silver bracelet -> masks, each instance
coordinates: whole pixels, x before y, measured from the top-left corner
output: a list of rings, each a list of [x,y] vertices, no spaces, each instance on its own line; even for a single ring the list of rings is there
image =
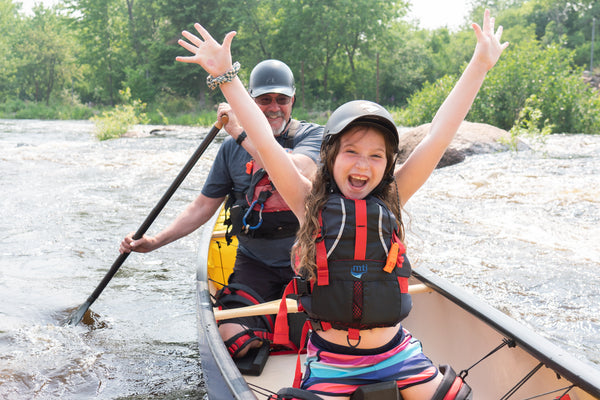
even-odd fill
[[[212,91],[222,84],[227,82],[231,82],[237,75],[240,69],[240,62],[235,62],[230,70],[223,74],[219,76],[215,77],[208,75],[206,81],[208,86]]]

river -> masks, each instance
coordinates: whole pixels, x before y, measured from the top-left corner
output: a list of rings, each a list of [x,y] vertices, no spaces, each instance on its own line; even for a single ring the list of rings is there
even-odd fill
[[[0,397],[4,399],[166,399],[202,398],[205,390],[197,348],[194,285],[198,232],[152,253],[131,255],[92,307],[96,322],[64,327],[60,322],[91,294],[118,255],[118,244],[124,235],[138,228],[209,130],[183,127],[140,136],[100,142],[94,138],[90,121],[0,120]],[[560,346],[565,346],[584,362],[600,366],[600,136],[554,135],[533,150],[472,156],[460,164],[435,171],[427,184],[407,203],[409,253],[414,266],[424,265],[479,296]],[[167,225],[198,193],[223,137],[220,133],[149,230],[150,234]]]

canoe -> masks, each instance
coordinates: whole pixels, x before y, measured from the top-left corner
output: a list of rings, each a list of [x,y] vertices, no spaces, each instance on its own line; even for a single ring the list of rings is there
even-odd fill
[[[450,364],[457,373],[461,372],[473,390],[474,400],[513,399],[583,400],[600,399],[600,370],[575,358],[572,354],[547,340],[488,304],[437,275],[422,265],[413,271],[410,286],[419,289],[426,285],[426,290],[417,290],[412,295],[414,307],[403,325],[422,342],[425,354],[437,365]],[[229,355],[218,332],[215,317],[211,296],[226,279],[232,268],[235,257],[235,241],[227,247],[221,216],[215,219],[212,231],[207,225],[201,237],[197,272],[198,336],[202,370],[209,400],[234,399],[264,399],[281,388],[292,386],[297,356],[288,354],[270,355],[262,373],[257,376],[242,375]]]

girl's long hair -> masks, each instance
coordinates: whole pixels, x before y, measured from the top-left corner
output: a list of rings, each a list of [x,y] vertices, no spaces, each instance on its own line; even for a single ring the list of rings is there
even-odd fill
[[[330,194],[337,190],[332,174],[334,163],[340,149],[340,137],[345,134],[363,129],[375,129],[380,132],[377,128],[370,124],[357,124],[337,135],[332,142],[322,146],[320,154],[322,163],[314,178],[312,188],[306,199],[305,206],[305,219],[298,232],[296,242],[291,252],[292,264],[298,275],[310,280],[316,278],[316,251],[315,240],[320,228],[318,218],[321,210],[325,204]],[[404,227],[401,216],[400,201],[395,179],[393,177],[397,151],[390,142],[386,139],[386,151],[387,165],[384,177],[387,181],[378,189],[371,193],[385,203],[395,216],[398,223],[398,232],[400,240],[404,241]]]

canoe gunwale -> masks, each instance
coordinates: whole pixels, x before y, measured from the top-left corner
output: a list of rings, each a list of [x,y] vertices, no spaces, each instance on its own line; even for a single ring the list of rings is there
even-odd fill
[[[600,399],[600,370],[592,364],[588,365],[532,330],[522,325],[514,319],[468,292],[438,276],[433,271],[421,266],[413,270],[413,275],[419,280],[440,294],[486,323],[502,334],[506,338],[514,341],[516,345],[524,349],[547,367],[553,370],[561,376],[572,382],[576,382],[579,388]]]
[[[202,233],[200,249],[198,253],[198,267],[196,276],[197,317],[197,327],[201,362],[204,376],[212,379],[210,385],[206,382],[209,400],[233,399],[240,400],[256,400],[256,397],[246,382],[229,354],[219,333],[213,310],[212,301],[208,284],[208,272],[206,267],[208,259],[208,248],[211,237],[211,231],[207,229]],[[222,391],[213,391],[220,387]],[[223,389],[227,389],[227,393],[223,393]]]

